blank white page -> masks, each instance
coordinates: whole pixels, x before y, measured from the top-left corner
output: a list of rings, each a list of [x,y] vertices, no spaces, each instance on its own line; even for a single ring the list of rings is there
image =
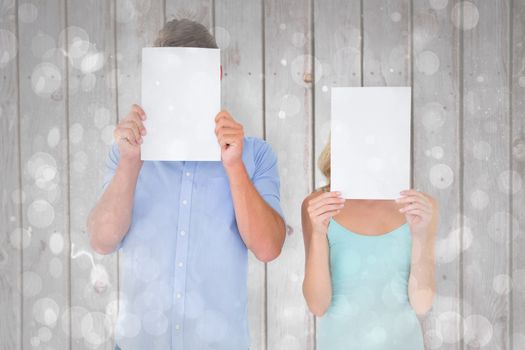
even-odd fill
[[[149,47],[142,49],[142,88],[141,105],[147,115],[144,125],[148,133],[143,138],[144,142],[141,146],[141,160],[198,161],[220,161],[220,148],[214,131],[215,125],[214,118],[220,110],[221,97],[220,86],[220,49],[177,47]]]
[[[399,191],[410,188],[411,106],[411,87],[333,87],[331,91],[331,191],[341,191],[344,198],[355,199],[394,199],[400,197]]]

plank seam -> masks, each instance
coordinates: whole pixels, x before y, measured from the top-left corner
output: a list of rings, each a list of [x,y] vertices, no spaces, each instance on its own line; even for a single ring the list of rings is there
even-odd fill
[[[364,7],[363,0],[360,0],[360,53],[360,84],[362,88],[364,85]]]
[[[113,6],[113,21],[114,51],[113,55],[114,63],[115,102],[116,120],[117,125],[120,121],[119,100],[119,92],[118,69],[118,61],[117,57],[118,51],[118,45],[117,41],[118,37],[117,32],[117,28],[118,24],[117,17],[118,6],[116,6],[116,2],[112,2]],[[120,279],[120,253],[121,252],[117,251],[116,256],[116,269],[117,309],[117,317],[120,310]],[[112,345],[113,349],[116,344],[116,334],[113,328],[112,335],[113,340]],[[112,326],[116,328],[116,324]]]
[[[513,104],[513,63],[514,59],[513,54],[513,43],[514,37],[513,33],[514,23],[514,19],[513,12],[514,4],[513,0],[509,0],[508,12],[509,20],[509,46],[509,78],[508,82],[509,94],[508,106],[509,110],[509,161],[510,165],[509,180],[510,191],[509,196],[509,231],[510,238],[509,241],[509,269],[508,274],[512,282],[513,279],[513,234],[514,236],[512,221],[513,223],[513,200],[514,196],[513,171]],[[514,349],[512,332],[514,328],[513,315],[513,288],[509,288],[509,299],[507,304],[509,319],[508,335],[509,339],[509,349]]]
[[[18,128],[17,132],[18,141],[17,139],[18,149],[18,170],[19,200],[18,210],[19,220],[22,227],[20,231],[20,237],[21,247],[23,247],[23,220],[22,187],[22,164],[21,157],[22,159],[21,146],[21,124],[20,101],[20,55],[18,52],[16,62],[16,68],[17,86],[16,90],[17,97],[16,108],[17,122]],[[23,271],[24,249],[20,249],[20,256],[19,260],[20,264],[20,306],[20,315],[19,319],[20,339],[19,338],[20,349],[23,349],[23,326],[24,304],[24,296],[23,292],[24,288]],[[20,46],[19,23],[18,9],[19,5],[19,0],[15,0],[15,26],[17,45],[18,49]]]
[[[262,136],[265,141],[267,137],[266,134],[266,41],[266,27],[265,14],[266,9],[265,0],[261,0],[261,33],[262,37],[261,42],[262,43],[261,47],[262,55],[261,53],[262,91]],[[268,270],[268,266],[266,262],[264,263],[263,290],[263,330],[262,343],[261,345],[263,350],[267,350],[268,344]]]
[[[459,111],[459,123],[458,127],[459,131],[459,204],[459,210],[461,214],[459,219],[460,233],[459,238],[460,240],[459,245],[460,249],[458,269],[459,285],[459,313],[463,320],[464,314],[463,301],[464,293],[463,266],[463,258],[464,220],[463,216],[465,212],[464,211],[464,143],[463,145],[464,128],[463,124],[464,120],[464,65],[464,46],[463,15],[463,7],[460,2],[456,0],[455,6],[459,4],[460,22],[460,26],[457,30],[459,34],[459,102],[460,106]],[[464,349],[464,340],[462,336],[458,344],[460,349]],[[458,334],[463,334],[463,322],[459,322],[459,327]]]
[[[70,75],[69,66],[69,60],[66,55],[64,58],[65,78],[65,131],[67,143],[66,151],[67,173],[66,177],[67,185],[67,218],[66,222],[67,228],[67,237],[69,242],[67,251],[68,253],[67,265],[68,275],[67,284],[68,292],[67,290],[68,318],[69,335],[68,339],[69,349],[73,349],[73,341],[71,336],[72,332],[71,311],[71,303],[72,299],[71,294],[71,222],[70,214],[71,212],[70,175],[69,163],[70,151],[70,137],[69,114],[69,73]],[[69,21],[67,0],[64,0],[64,45],[67,53],[69,50],[69,34],[67,29]]]
[[[311,169],[311,181],[312,187],[315,191],[316,186],[315,179],[316,172],[315,149],[315,111],[316,102],[315,98],[316,84],[316,76],[315,65],[316,61],[315,50],[315,15],[314,0],[310,0],[310,26],[311,38],[310,42],[311,48],[311,73],[312,77],[311,82],[312,84],[310,93],[311,95],[311,102],[310,106],[311,118],[311,160],[312,164]],[[311,315],[307,308],[308,317],[313,328],[311,333],[312,341],[312,348],[316,350],[317,337],[316,332],[317,318]]]

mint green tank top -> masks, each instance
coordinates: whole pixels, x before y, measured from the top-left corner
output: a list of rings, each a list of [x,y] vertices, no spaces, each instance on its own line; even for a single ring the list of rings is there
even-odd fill
[[[411,266],[412,238],[408,223],[382,235],[364,235],[350,231],[331,218],[327,232],[330,250],[330,265],[332,285],[332,300],[327,312],[318,319],[317,338],[317,350],[424,350],[424,345],[421,327],[415,312],[409,303],[408,294],[408,280]]]

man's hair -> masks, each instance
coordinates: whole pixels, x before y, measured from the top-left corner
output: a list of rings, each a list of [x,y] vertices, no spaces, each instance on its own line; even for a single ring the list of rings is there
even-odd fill
[[[160,31],[159,30],[158,36],[153,45],[156,47],[190,47],[213,48],[218,48],[215,39],[205,26],[197,22],[186,18],[174,19],[166,23]]]

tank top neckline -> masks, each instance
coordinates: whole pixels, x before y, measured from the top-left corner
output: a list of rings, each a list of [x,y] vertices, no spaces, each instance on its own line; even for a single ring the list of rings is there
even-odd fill
[[[368,237],[380,237],[392,235],[403,228],[408,225],[408,221],[390,231],[377,235],[370,235],[354,232],[348,229],[339,223],[332,217],[331,216],[330,221],[334,223],[345,231],[355,236]]]

